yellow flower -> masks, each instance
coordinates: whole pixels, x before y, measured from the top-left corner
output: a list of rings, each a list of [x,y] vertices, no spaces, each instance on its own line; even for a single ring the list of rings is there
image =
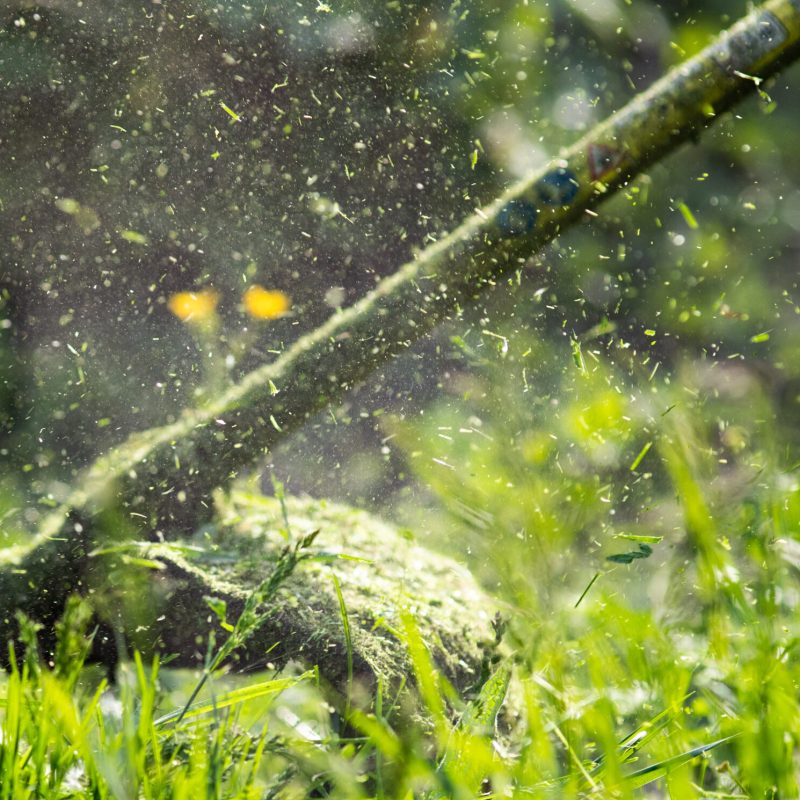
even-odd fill
[[[268,290],[258,285],[253,285],[246,290],[243,296],[243,301],[246,311],[252,316],[259,319],[274,319],[283,315],[291,308],[291,300],[287,294],[278,290]]]
[[[168,299],[168,309],[183,322],[201,322],[213,319],[218,301],[218,294],[215,290],[206,289],[198,292],[180,292],[173,295]]]

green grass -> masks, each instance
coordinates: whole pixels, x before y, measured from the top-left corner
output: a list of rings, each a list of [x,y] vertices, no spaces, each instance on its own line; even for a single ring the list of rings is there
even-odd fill
[[[499,374],[478,393],[425,415],[434,428],[481,416],[483,436],[437,437],[423,426],[414,430],[390,422],[439,502],[424,512],[439,519],[445,542],[463,542],[463,555],[503,603],[503,649],[482,684],[460,697],[437,670],[411,613],[398,631],[410,653],[415,696],[381,684],[369,691],[349,678],[351,696],[334,711],[324,679],[314,669],[237,675],[226,672],[225,660],[258,624],[257,613],[303,553],[288,550],[282,566],[260,586],[242,618],[226,622],[231,638],[209,653],[206,669],[197,674],[135,659],[119,667],[112,684],[97,666],[85,665],[91,637],[91,613],[83,601],[72,599],[58,631],[59,643],[52,664],[37,657],[34,623],[27,620],[1,689],[0,798],[403,798],[580,798],[584,797],[785,798],[798,797],[800,547],[800,483],[789,427],[776,415],[767,395],[752,395],[746,406],[720,394],[700,399],[689,377],[632,401],[636,387],[599,359],[562,378],[562,408],[549,420],[557,451],[532,421],[540,410],[521,404],[500,409],[492,393],[515,396]],[[460,475],[437,469],[429,454],[462,466]],[[337,584],[341,622],[349,632],[348,610]]]

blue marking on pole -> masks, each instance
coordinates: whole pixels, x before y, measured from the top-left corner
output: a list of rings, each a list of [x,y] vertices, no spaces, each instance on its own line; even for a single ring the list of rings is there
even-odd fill
[[[513,199],[506,204],[498,216],[498,223],[503,232],[512,236],[521,235],[528,232],[534,228],[538,215],[538,209],[529,201],[522,199]]]
[[[536,188],[540,199],[543,203],[553,206],[561,206],[568,205],[577,195],[579,184],[574,172],[568,169],[560,167],[553,170],[545,175],[538,183]]]

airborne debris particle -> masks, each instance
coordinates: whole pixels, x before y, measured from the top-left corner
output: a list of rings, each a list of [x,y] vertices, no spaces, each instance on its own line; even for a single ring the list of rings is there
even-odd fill
[[[241,121],[240,115],[238,114],[227,105],[224,102],[220,101],[220,106],[233,120],[237,122]]]

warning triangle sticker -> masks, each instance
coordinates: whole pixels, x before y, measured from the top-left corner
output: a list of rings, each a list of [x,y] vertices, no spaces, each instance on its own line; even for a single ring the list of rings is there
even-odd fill
[[[596,143],[593,143],[588,146],[588,163],[590,175],[593,180],[598,180],[613,170],[622,161],[623,155],[622,151],[609,145]]]

